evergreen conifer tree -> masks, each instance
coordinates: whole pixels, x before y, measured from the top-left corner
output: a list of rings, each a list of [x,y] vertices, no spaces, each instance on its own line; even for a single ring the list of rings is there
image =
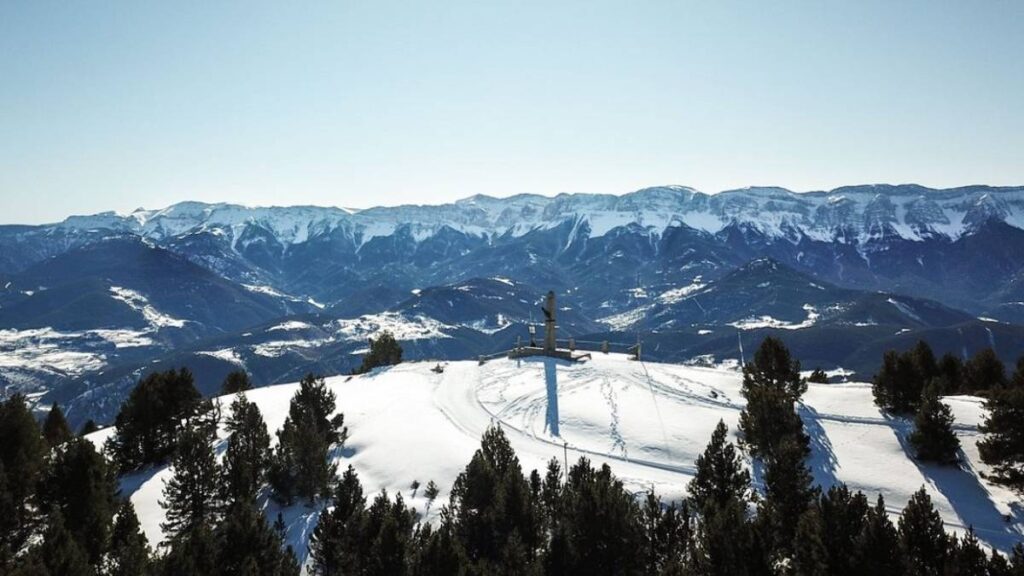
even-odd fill
[[[38,523],[36,495],[38,485],[44,476],[48,448],[37,423],[23,396],[17,393],[0,404],[0,470],[2,474],[4,490],[0,497],[0,504],[8,512],[0,516],[0,555],[13,554],[22,548]]]
[[[310,552],[312,560],[312,573],[318,576],[327,576],[335,574],[354,574],[359,572],[360,562],[358,550],[365,507],[365,499],[360,481],[354,469],[350,465],[338,483],[333,496],[332,507],[321,514],[319,522],[313,532],[310,541]]]
[[[248,373],[243,370],[230,372],[225,378],[221,387],[221,395],[234,394],[247,391],[252,389],[252,384]]]
[[[869,508],[868,499],[860,492],[852,493],[844,483],[832,487],[820,497],[818,505],[824,530],[823,539],[828,555],[828,565],[831,574],[835,576],[856,576],[859,572],[854,564],[858,543],[858,539],[864,528]]]
[[[402,359],[403,349],[390,331],[384,331],[375,339],[369,339],[369,352],[365,355],[359,368],[356,373],[366,373],[377,367],[395,365],[401,363]]]
[[[86,436],[100,429],[94,420],[88,419],[82,426],[79,432],[79,436]]]
[[[807,454],[806,448],[792,437],[784,441],[770,458],[766,459],[765,482],[765,498],[761,505],[760,518],[772,538],[771,543],[777,554],[786,557],[790,554],[797,524],[800,518],[817,496],[817,490],[813,485],[813,476],[804,461]]]
[[[738,500],[733,499],[717,507],[707,505],[701,512],[701,520],[698,525],[692,559],[693,572],[702,576],[753,576],[760,573],[756,569],[756,557],[753,531],[747,516],[746,505]]]
[[[948,551],[948,538],[944,530],[941,517],[935,509],[929,496],[923,487],[911,497],[898,522],[898,532],[905,573],[911,576],[923,576],[942,575]]]
[[[161,576],[215,576],[219,573],[220,567],[218,561],[218,545],[211,526],[205,521],[190,526],[172,536],[164,545],[168,550],[164,556],[160,557],[157,563],[155,572]]]
[[[998,357],[992,348],[985,348],[978,352],[965,364],[963,372],[963,381],[964,393],[974,394],[979,392],[1005,388],[1007,384],[1004,364]]]
[[[688,493],[695,509],[700,511],[707,505],[721,506],[733,499],[742,502],[747,502],[750,489],[750,477],[744,465],[742,458],[728,438],[728,427],[720,420],[704,453],[697,458],[696,465],[697,470],[688,487]]]
[[[793,545],[792,567],[794,576],[830,576],[834,574],[830,570],[828,562],[829,552],[823,539],[825,528],[819,512],[815,506],[810,506],[800,517],[797,523]]]
[[[141,380],[123,404],[115,420],[116,433],[108,442],[107,448],[121,472],[129,472],[148,464],[161,463],[174,453],[176,440],[183,422],[192,418],[202,409],[201,396],[195,387],[191,372],[184,368],[160,373],[152,373]]]
[[[88,554],[66,528],[65,522],[60,513],[55,511],[47,517],[41,543],[29,550],[25,563],[23,574],[54,576],[94,576],[95,572],[93,567],[89,564]]]
[[[950,408],[941,401],[934,386],[929,386],[924,393],[915,418],[915,428],[909,439],[916,452],[917,458],[921,460],[935,462],[941,464],[952,464],[957,461],[960,443],[953,430],[954,417]]]
[[[149,574],[151,563],[151,551],[146,538],[142,531],[134,507],[129,499],[124,499],[121,503],[114,523],[108,555],[103,572],[104,576],[145,576]]]
[[[1024,492],[1024,386],[1014,386],[1008,389],[993,391],[985,403],[987,414],[984,422],[980,429],[985,435],[978,447],[982,461],[992,466],[993,472],[988,476],[991,480],[1004,484],[1019,492]]]
[[[820,368],[815,368],[809,376],[808,376],[807,380],[809,383],[813,383],[828,384],[828,377],[825,371]]]
[[[808,383],[800,378],[800,362],[792,359],[789,351],[781,341],[767,336],[758,349],[753,360],[744,366],[742,393],[748,404],[741,413],[739,427],[747,444],[755,456],[766,456],[771,454],[786,437],[801,437],[806,442],[801,420],[794,410],[794,405],[806,390]]]
[[[945,566],[945,573],[960,576],[990,576],[990,560],[982,548],[972,528],[961,538],[950,536],[948,557]]]
[[[329,495],[329,485],[336,472],[336,466],[329,461],[329,452],[332,446],[342,447],[347,437],[343,414],[331,415],[335,409],[335,395],[327,386],[323,378],[308,374],[300,383],[300,387],[291,401],[288,416],[278,435],[279,441],[270,463],[269,479],[275,491],[275,495],[281,502],[290,503],[297,497],[303,497],[312,503],[317,497]]]
[[[74,436],[69,427],[63,412],[57,403],[54,402],[44,422],[42,430],[44,438],[51,447],[56,447]]]
[[[90,563],[97,565],[108,547],[114,515],[117,505],[116,497],[118,489],[115,476],[102,455],[96,451],[92,443],[85,439],[75,437],[55,449],[52,465],[41,486],[42,507],[45,512],[58,511],[65,527],[86,553]]]
[[[193,425],[182,430],[178,443],[178,448],[172,460],[173,475],[165,484],[161,505],[165,508],[165,522],[162,527],[173,539],[180,535],[184,536],[185,540],[206,538],[210,530],[218,517],[221,506],[220,501],[219,470],[212,445],[214,438],[210,428]],[[204,543],[198,540],[182,542],[184,547],[197,546]]]
[[[873,576],[901,576],[903,569],[898,533],[888,516],[883,496],[879,494],[875,506],[868,510],[863,528],[860,533],[857,540],[857,551],[854,559],[856,574],[869,574]]]
[[[872,386],[875,402],[879,407],[897,414],[904,414],[912,412],[919,402],[924,383],[918,374],[912,354],[901,354],[894,351],[887,351],[883,357],[883,362],[879,372],[875,375]]]
[[[224,483],[225,500],[247,502],[255,497],[265,480],[270,458],[270,437],[258,407],[248,400],[244,392],[240,392],[231,405],[231,414],[226,423],[229,433],[228,446],[223,462]]]
[[[291,554],[284,549],[280,535],[274,531],[252,500],[236,499],[227,509],[214,534],[218,550],[217,563],[220,576],[298,576],[299,568]]]

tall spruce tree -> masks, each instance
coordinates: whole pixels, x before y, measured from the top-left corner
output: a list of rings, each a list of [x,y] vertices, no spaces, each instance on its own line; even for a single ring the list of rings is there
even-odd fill
[[[225,423],[229,432],[228,447],[223,461],[224,495],[226,500],[247,502],[255,497],[265,481],[270,459],[270,436],[258,407],[248,400],[244,392],[240,392],[231,405],[231,414]]]
[[[701,519],[697,526],[692,558],[692,571],[702,576],[753,576],[761,573],[757,568],[761,554],[757,553],[753,529],[747,517],[747,505],[737,500],[733,499],[717,507],[707,505],[701,512]]]
[[[114,523],[108,555],[102,572],[106,576],[145,576],[150,573],[151,561],[151,551],[146,538],[142,532],[140,524],[133,505],[129,499],[124,499],[121,503]]]
[[[177,450],[172,460],[173,475],[165,484],[161,505],[165,510],[165,521],[161,526],[173,540],[181,534],[191,538],[204,538],[209,535],[202,530],[209,531],[218,519],[221,507],[219,479],[220,474],[213,448],[214,435],[209,427],[192,424],[181,431]],[[184,542],[186,547],[196,543]]]
[[[728,429],[721,419],[713,432],[710,442],[702,455],[698,456],[696,463],[696,472],[688,487],[689,496],[695,510],[701,510],[708,505],[721,506],[733,499],[742,502],[747,502],[750,491],[750,477],[741,457],[732,443],[728,441]]]
[[[65,442],[74,436],[69,427],[63,412],[57,403],[54,402],[44,422],[42,430],[44,438],[51,447],[55,447]]]
[[[692,546],[691,517],[688,504],[684,503],[680,508],[674,504],[666,505],[652,492],[647,495],[641,513],[641,520],[644,536],[644,555],[642,562],[647,573],[669,575],[683,573],[688,564],[688,553]]]
[[[162,576],[218,576],[220,568],[218,558],[219,549],[213,532],[213,528],[205,522],[201,522],[173,535],[169,540],[165,541],[163,545],[167,550],[166,554],[158,558],[154,572]]]
[[[884,354],[881,368],[874,378],[872,386],[875,402],[879,407],[897,414],[906,414],[914,411],[920,399],[924,383],[917,371],[915,361],[912,355],[908,353],[901,354],[891,350]]]
[[[944,529],[941,517],[934,507],[930,497],[923,487],[911,497],[898,522],[898,532],[905,573],[910,576],[937,576],[943,573],[949,545],[949,541]]]
[[[916,452],[917,459],[934,462],[941,464],[955,464],[959,458],[960,443],[953,430],[954,417],[950,408],[942,402],[934,386],[930,386],[925,389],[915,420],[915,428],[909,439]]]
[[[52,464],[41,486],[42,507],[45,512],[59,512],[67,529],[87,554],[91,564],[97,565],[109,544],[114,514],[117,507],[116,497],[118,489],[115,476],[102,455],[96,451],[91,441],[80,438],[73,438],[55,449]]]
[[[993,391],[985,403],[987,413],[984,423],[979,428],[985,435],[978,447],[982,461],[991,466],[993,471],[989,476],[991,480],[1008,486],[1019,492],[1024,493],[1024,386],[1014,386],[1007,389]]]
[[[278,446],[271,459],[269,478],[277,499],[290,504],[298,496],[311,502],[320,496],[329,496],[329,485],[336,472],[336,466],[328,459],[332,446],[342,446],[347,437],[343,414],[331,415],[335,409],[335,395],[327,386],[324,378],[308,374],[300,383],[300,387],[291,401],[288,415],[283,426],[278,432]]]

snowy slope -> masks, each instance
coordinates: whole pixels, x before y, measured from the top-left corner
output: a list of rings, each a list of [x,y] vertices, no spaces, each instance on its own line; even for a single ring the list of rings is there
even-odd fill
[[[431,371],[433,364],[409,363],[363,376],[329,378],[350,431],[350,441],[336,456],[341,466],[354,465],[368,494],[383,488],[411,497],[410,483],[436,481],[443,491],[427,517],[435,519],[453,481],[472,456],[485,429],[495,421],[504,427],[526,470],[543,468],[550,458],[586,456],[599,464],[607,462],[632,491],[652,489],[672,500],[683,496],[698,454],[703,450],[717,421],[724,420],[734,432],[743,401],[739,392],[741,378],[737,370],[634,362],[623,356],[597,354],[591,361],[575,365],[549,360],[496,360],[481,366],[474,362],[451,362],[440,375]],[[921,485],[926,486],[950,529],[961,530],[970,524],[987,543],[1006,550],[1024,536],[1024,513],[1014,495],[981,479],[977,473],[986,469],[977,456],[978,424],[983,415],[978,398],[948,397],[956,415],[967,464],[961,470],[919,465],[907,457],[906,422],[886,420],[874,406],[867,384],[812,385],[799,412],[812,439],[812,467],[816,480],[825,487],[841,480],[870,497],[881,491],[895,514]],[[122,490],[131,496],[151,544],[161,541],[162,511],[158,504],[164,481],[172,472],[166,467],[123,478]],[[291,384],[253,390],[248,397],[258,404],[271,430],[281,427],[297,385]],[[282,511],[288,525],[288,539],[302,555],[319,511],[301,505]],[[410,502],[424,514],[426,503],[421,494]],[[98,443],[111,434],[109,428],[90,437]],[[268,501],[267,513],[275,517],[279,509]],[[549,401],[555,389],[558,401]],[[226,407],[231,397],[221,398]]]

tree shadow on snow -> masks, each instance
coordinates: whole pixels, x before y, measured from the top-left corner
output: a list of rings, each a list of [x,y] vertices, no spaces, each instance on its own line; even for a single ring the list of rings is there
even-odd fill
[[[1024,513],[1019,505],[1012,505],[1012,517],[1009,521],[1001,514],[962,450],[959,454],[960,461],[958,465],[945,466],[921,462],[917,459],[909,438],[913,430],[913,423],[904,418],[900,418],[882,413],[905,453],[931,485],[935,487],[946,499],[964,525],[973,527],[979,539],[1007,553],[1024,537],[1022,524]]]
[[[803,422],[804,428],[809,437],[811,453],[808,462],[816,483],[825,491],[839,483],[836,474],[838,461],[830,440],[824,428],[821,424],[817,410],[810,406],[800,403],[798,407],[798,414]]]
[[[551,358],[546,358],[544,361],[547,396],[546,428],[552,436],[560,437],[559,418],[557,376],[557,368],[558,360]]]

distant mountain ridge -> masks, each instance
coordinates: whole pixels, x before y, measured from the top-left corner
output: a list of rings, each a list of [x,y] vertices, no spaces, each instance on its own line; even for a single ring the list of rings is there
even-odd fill
[[[828,191],[798,193],[779,187],[754,187],[708,194],[683,186],[652,187],[621,195],[566,193],[551,197],[527,194],[498,198],[478,194],[449,204],[376,207],[363,210],[308,206],[262,207],[184,202],[159,210],[139,210],[123,216],[110,212],[88,216],[73,216],[51,227],[80,231],[103,229],[125,231],[160,240],[192,232],[215,229],[237,236],[237,229],[254,224],[270,231],[282,245],[300,244],[317,235],[342,229],[358,242],[393,234],[400,226],[408,226],[416,239],[433,234],[446,227],[475,235],[521,235],[537,227],[551,227],[571,218],[587,222],[591,236],[600,236],[615,227],[634,223],[656,234],[670,225],[684,225],[715,234],[730,224],[749,225],[766,234],[791,238],[801,234],[816,239],[860,244],[893,235],[912,240],[942,236],[954,240],[992,218],[1024,229],[1024,187],[971,186],[948,189],[933,189],[915,185],[864,185],[843,187]]]

